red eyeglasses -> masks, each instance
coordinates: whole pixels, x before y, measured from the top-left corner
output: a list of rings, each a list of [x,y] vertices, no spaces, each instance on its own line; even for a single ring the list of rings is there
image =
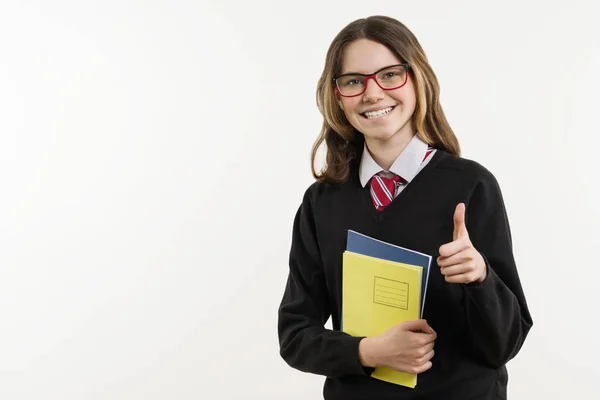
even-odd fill
[[[408,72],[410,68],[410,63],[404,63],[383,68],[370,75],[357,73],[343,74],[333,79],[338,93],[344,97],[353,97],[361,95],[366,91],[368,80],[373,79],[382,90],[392,90],[400,88],[406,84],[408,80]]]

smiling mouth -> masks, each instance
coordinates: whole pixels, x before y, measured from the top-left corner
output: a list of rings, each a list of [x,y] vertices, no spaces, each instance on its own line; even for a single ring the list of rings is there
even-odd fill
[[[384,109],[379,110],[370,112],[366,112],[359,114],[369,120],[379,118],[384,116],[390,113],[396,106],[391,106],[393,107],[388,107]]]

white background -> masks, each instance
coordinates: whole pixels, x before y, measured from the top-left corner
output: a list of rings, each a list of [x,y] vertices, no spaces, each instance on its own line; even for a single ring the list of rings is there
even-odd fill
[[[402,20],[419,38],[440,81],[442,104],[467,156],[491,169],[501,184],[513,230],[515,254],[535,325],[519,356],[509,364],[511,399],[554,399],[593,398],[599,394],[598,305],[599,194],[598,185],[598,95],[600,88],[600,36],[592,1],[507,1],[492,3],[476,1],[322,1],[300,6],[285,2],[121,1],[1,1],[0,17],[0,399],[320,399],[323,377],[295,372],[279,358],[276,330],[277,310],[285,284],[292,220],[305,189],[311,182],[309,151],[322,123],[315,104],[315,90],[328,45],[339,30],[355,18],[384,13]]]

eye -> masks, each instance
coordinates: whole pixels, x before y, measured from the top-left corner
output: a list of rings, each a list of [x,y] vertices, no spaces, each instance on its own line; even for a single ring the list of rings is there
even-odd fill
[[[361,83],[359,79],[353,78],[350,78],[343,80],[342,83],[343,86],[353,86]]]
[[[387,71],[384,75],[384,78],[393,78],[395,76],[400,75],[396,72],[392,71],[388,72]]]

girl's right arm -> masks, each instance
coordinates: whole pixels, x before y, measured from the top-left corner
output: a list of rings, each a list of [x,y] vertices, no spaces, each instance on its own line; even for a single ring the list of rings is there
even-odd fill
[[[281,356],[290,366],[302,371],[332,377],[338,377],[346,375],[370,375],[375,367],[386,367],[411,373],[420,373],[430,368],[436,334],[425,320],[410,321],[390,328],[380,336],[367,338],[355,337],[343,332],[328,330],[324,326],[330,315],[328,301],[329,295],[326,284],[318,243],[316,239],[314,219],[310,199],[306,196],[295,217],[293,228],[292,247],[290,252],[288,281],[279,310],[278,330]]]
[[[343,332],[328,330],[324,326],[330,315],[328,300],[328,293],[318,245],[315,232],[315,227],[310,199],[306,195],[295,217],[289,263],[289,272],[286,286],[279,310],[278,330],[281,356],[291,367],[306,372],[333,377],[355,374],[364,375],[369,373],[368,368],[363,367],[359,358],[359,343],[362,338],[351,336]]]

